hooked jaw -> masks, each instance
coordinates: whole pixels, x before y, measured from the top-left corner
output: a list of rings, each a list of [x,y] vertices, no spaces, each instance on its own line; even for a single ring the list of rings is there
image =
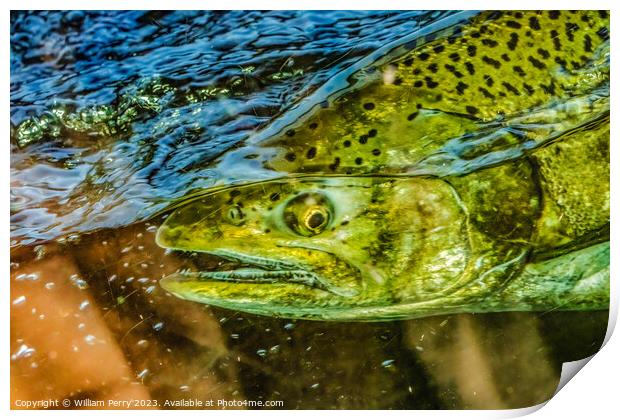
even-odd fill
[[[160,285],[166,290],[181,298],[234,309],[242,309],[267,307],[273,308],[272,298],[279,296],[285,297],[284,303],[294,295],[298,298],[302,295],[309,300],[331,298],[346,299],[358,295],[359,291],[348,288],[338,287],[314,272],[310,267],[300,264],[234,252],[229,250],[217,249],[208,251],[199,251],[198,254],[215,256],[241,266],[230,270],[216,271],[198,270],[200,271],[183,270],[165,277],[160,281]]]

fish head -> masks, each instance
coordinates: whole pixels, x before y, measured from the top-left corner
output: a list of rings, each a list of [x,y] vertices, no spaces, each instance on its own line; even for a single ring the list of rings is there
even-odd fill
[[[192,270],[173,273],[160,281],[164,289],[181,298],[227,308],[265,315],[299,318],[330,319],[364,318],[363,314],[403,304],[423,303],[448,297],[472,280],[473,251],[469,230],[468,211],[451,185],[443,180],[430,178],[338,177],[298,177],[243,185],[212,192],[176,209],[158,230],[156,242],[164,248],[190,252],[195,260],[218,257],[223,265],[206,267],[197,262]]]

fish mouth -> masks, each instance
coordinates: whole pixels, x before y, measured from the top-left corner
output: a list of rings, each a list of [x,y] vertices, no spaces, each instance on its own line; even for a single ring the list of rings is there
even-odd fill
[[[162,286],[166,289],[166,283],[173,282],[177,283],[185,281],[247,283],[261,285],[290,283],[329,292],[342,297],[352,297],[360,293],[356,290],[337,286],[312,271],[310,267],[300,264],[221,249],[206,251],[192,251],[192,260],[198,270],[184,269],[165,277],[161,281]],[[226,262],[224,270],[214,270],[210,265],[206,265],[201,257],[206,255],[218,257]],[[241,267],[228,269],[231,264]],[[219,268],[223,267],[220,262]]]

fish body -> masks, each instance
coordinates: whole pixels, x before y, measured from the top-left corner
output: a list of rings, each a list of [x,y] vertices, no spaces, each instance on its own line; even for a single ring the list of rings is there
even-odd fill
[[[234,151],[233,157],[255,150],[246,160],[288,176],[213,189],[178,206],[158,230],[157,243],[164,248],[188,253],[188,270],[165,276],[160,285],[180,298],[264,315],[327,320],[379,320],[411,318],[445,313],[529,310],[586,310],[607,308],[609,296],[609,133],[607,53],[608,19],[606,12],[508,12],[500,14],[482,14],[444,38],[430,38],[407,54],[386,64],[363,89],[350,91],[280,133]]]
[[[551,140],[556,136],[597,119],[609,112],[609,14],[604,11],[555,12],[551,11],[483,12],[449,29],[430,34],[395,48],[401,55],[381,63],[368,64],[347,76],[349,87],[341,87],[333,92],[311,96],[271,125],[248,140],[247,145],[222,157],[217,166],[223,180],[239,179],[239,171],[257,178],[296,173],[359,174],[380,173],[444,175],[474,170],[505,159],[517,157]]]

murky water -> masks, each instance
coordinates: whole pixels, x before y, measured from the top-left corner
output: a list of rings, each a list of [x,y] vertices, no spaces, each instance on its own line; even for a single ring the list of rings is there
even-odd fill
[[[11,282],[12,398],[120,399],[172,400],[282,401],[284,408],[507,408],[529,406],[549,399],[556,387],[562,362],[589,356],[601,346],[607,323],[607,311],[456,315],[386,323],[331,323],[259,317],[181,300],[162,291],[157,282],[183,265],[183,256],[163,250],[154,243],[154,234],[165,218],[159,213],[175,200],[221,181],[212,166],[216,158],[230,151],[319,88],[339,89],[333,77],[386,45],[430,26],[450,27],[455,12],[120,12],[17,12],[11,15]]]

